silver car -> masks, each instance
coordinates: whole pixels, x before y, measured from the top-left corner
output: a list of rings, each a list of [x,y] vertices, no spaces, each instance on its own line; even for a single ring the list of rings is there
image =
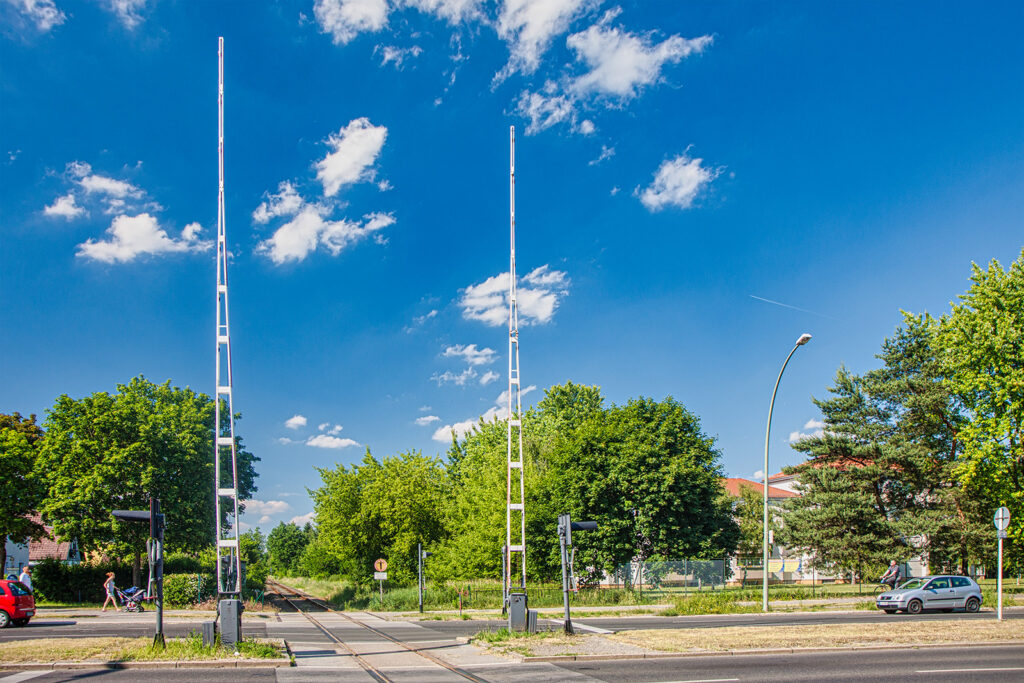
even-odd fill
[[[900,610],[912,614],[918,614],[925,610],[939,610],[950,612],[956,609],[963,609],[969,612],[978,612],[983,600],[981,590],[977,583],[969,577],[949,575],[938,575],[911,579],[894,589],[885,591],[876,598],[876,606],[890,615]]]

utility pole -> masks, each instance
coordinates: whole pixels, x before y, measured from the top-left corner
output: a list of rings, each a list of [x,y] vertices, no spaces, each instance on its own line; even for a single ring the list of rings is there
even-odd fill
[[[216,388],[215,395],[214,472],[217,594],[223,599],[219,602],[218,617],[221,621],[222,641],[234,643],[233,638],[239,637],[242,578],[238,533],[239,517],[237,446],[235,439],[232,387],[233,383],[228,307],[227,256],[225,225],[224,165],[224,40],[221,36],[218,41],[218,211],[216,271],[216,349],[215,358]]]
[[[515,574],[519,574],[519,591],[525,593],[526,581],[526,524],[522,421],[520,381],[516,264],[515,247],[515,127],[510,126],[510,229],[509,302],[507,448],[506,546],[505,561],[505,589],[506,601],[514,581]],[[514,572],[516,565],[514,557],[519,555],[518,572]]]

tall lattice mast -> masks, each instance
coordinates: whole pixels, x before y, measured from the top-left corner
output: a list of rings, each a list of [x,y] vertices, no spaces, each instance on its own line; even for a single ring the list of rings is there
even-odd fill
[[[526,588],[526,530],[525,497],[519,356],[517,293],[515,253],[515,128],[511,125],[510,130],[510,255],[509,278],[508,410],[507,419],[507,487],[505,576],[507,593],[514,583],[514,572],[519,564],[521,587]],[[518,564],[514,559],[518,553],[519,559]]]
[[[232,393],[232,380],[231,347],[229,331],[227,273],[227,254],[225,232],[224,167],[224,39],[220,36],[218,48],[219,76],[218,99],[218,149],[219,161],[216,305],[216,360],[215,433],[215,481],[218,594],[241,594],[241,571],[238,535],[239,510],[237,452],[235,438]]]

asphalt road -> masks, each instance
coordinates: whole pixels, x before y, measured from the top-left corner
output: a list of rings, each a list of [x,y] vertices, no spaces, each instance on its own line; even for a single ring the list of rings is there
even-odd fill
[[[721,656],[587,662],[512,664],[493,667],[465,667],[476,676],[493,683],[519,681],[594,681],[636,683],[725,683],[735,681],[820,681],[832,679],[847,681],[994,681],[1008,682],[1024,681],[1024,645],[992,647],[969,646],[875,651],[812,653],[776,655]],[[0,672],[0,683],[18,683],[29,680],[45,683],[56,681],[91,680],[131,681],[136,680],[171,681],[254,681],[281,683],[312,680],[351,681],[370,681],[369,675],[361,671],[311,671],[291,668],[275,670],[101,670],[7,673]],[[427,681],[424,672],[409,671],[389,671],[388,676],[403,681]]]
[[[887,615],[879,611],[858,611],[854,612],[820,612],[712,615],[669,617],[645,616],[621,617],[591,617],[573,620],[580,632],[587,632],[587,627],[609,631],[678,628],[711,628],[728,626],[819,624],[877,623],[881,625],[911,620],[920,621],[959,619],[976,620],[994,620],[996,615],[989,610],[973,614],[963,612]],[[47,637],[148,636],[153,634],[155,619],[152,612],[138,614],[118,613],[109,619],[103,616],[80,618],[38,618],[25,627],[10,627],[0,630],[0,643],[12,640]],[[440,637],[470,636],[482,630],[497,630],[506,624],[500,620],[418,621],[424,629],[409,634],[410,642],[427,641]],[[201,620],[180,621],[168,619],[165,623],[165,633],[170,636],[182,636],[193,630],[200,629]],[[246,619],[243,623],[243,635],[266,638],[267,623],[276,618],[272,616],[267,619]],[[1024,619],[1024,609],[1004,610],[1004,619]],[[543,618],[542,625],[555,626],[552,619]]]

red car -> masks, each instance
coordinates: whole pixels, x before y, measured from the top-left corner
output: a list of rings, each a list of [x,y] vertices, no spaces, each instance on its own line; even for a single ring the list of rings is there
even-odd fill
[[[6,627],[12,623],[16,626],[24,626],[28,624],[31,617],[35,615],[35,602],[32,593],[22,582],[0,579],[0,628]]]

